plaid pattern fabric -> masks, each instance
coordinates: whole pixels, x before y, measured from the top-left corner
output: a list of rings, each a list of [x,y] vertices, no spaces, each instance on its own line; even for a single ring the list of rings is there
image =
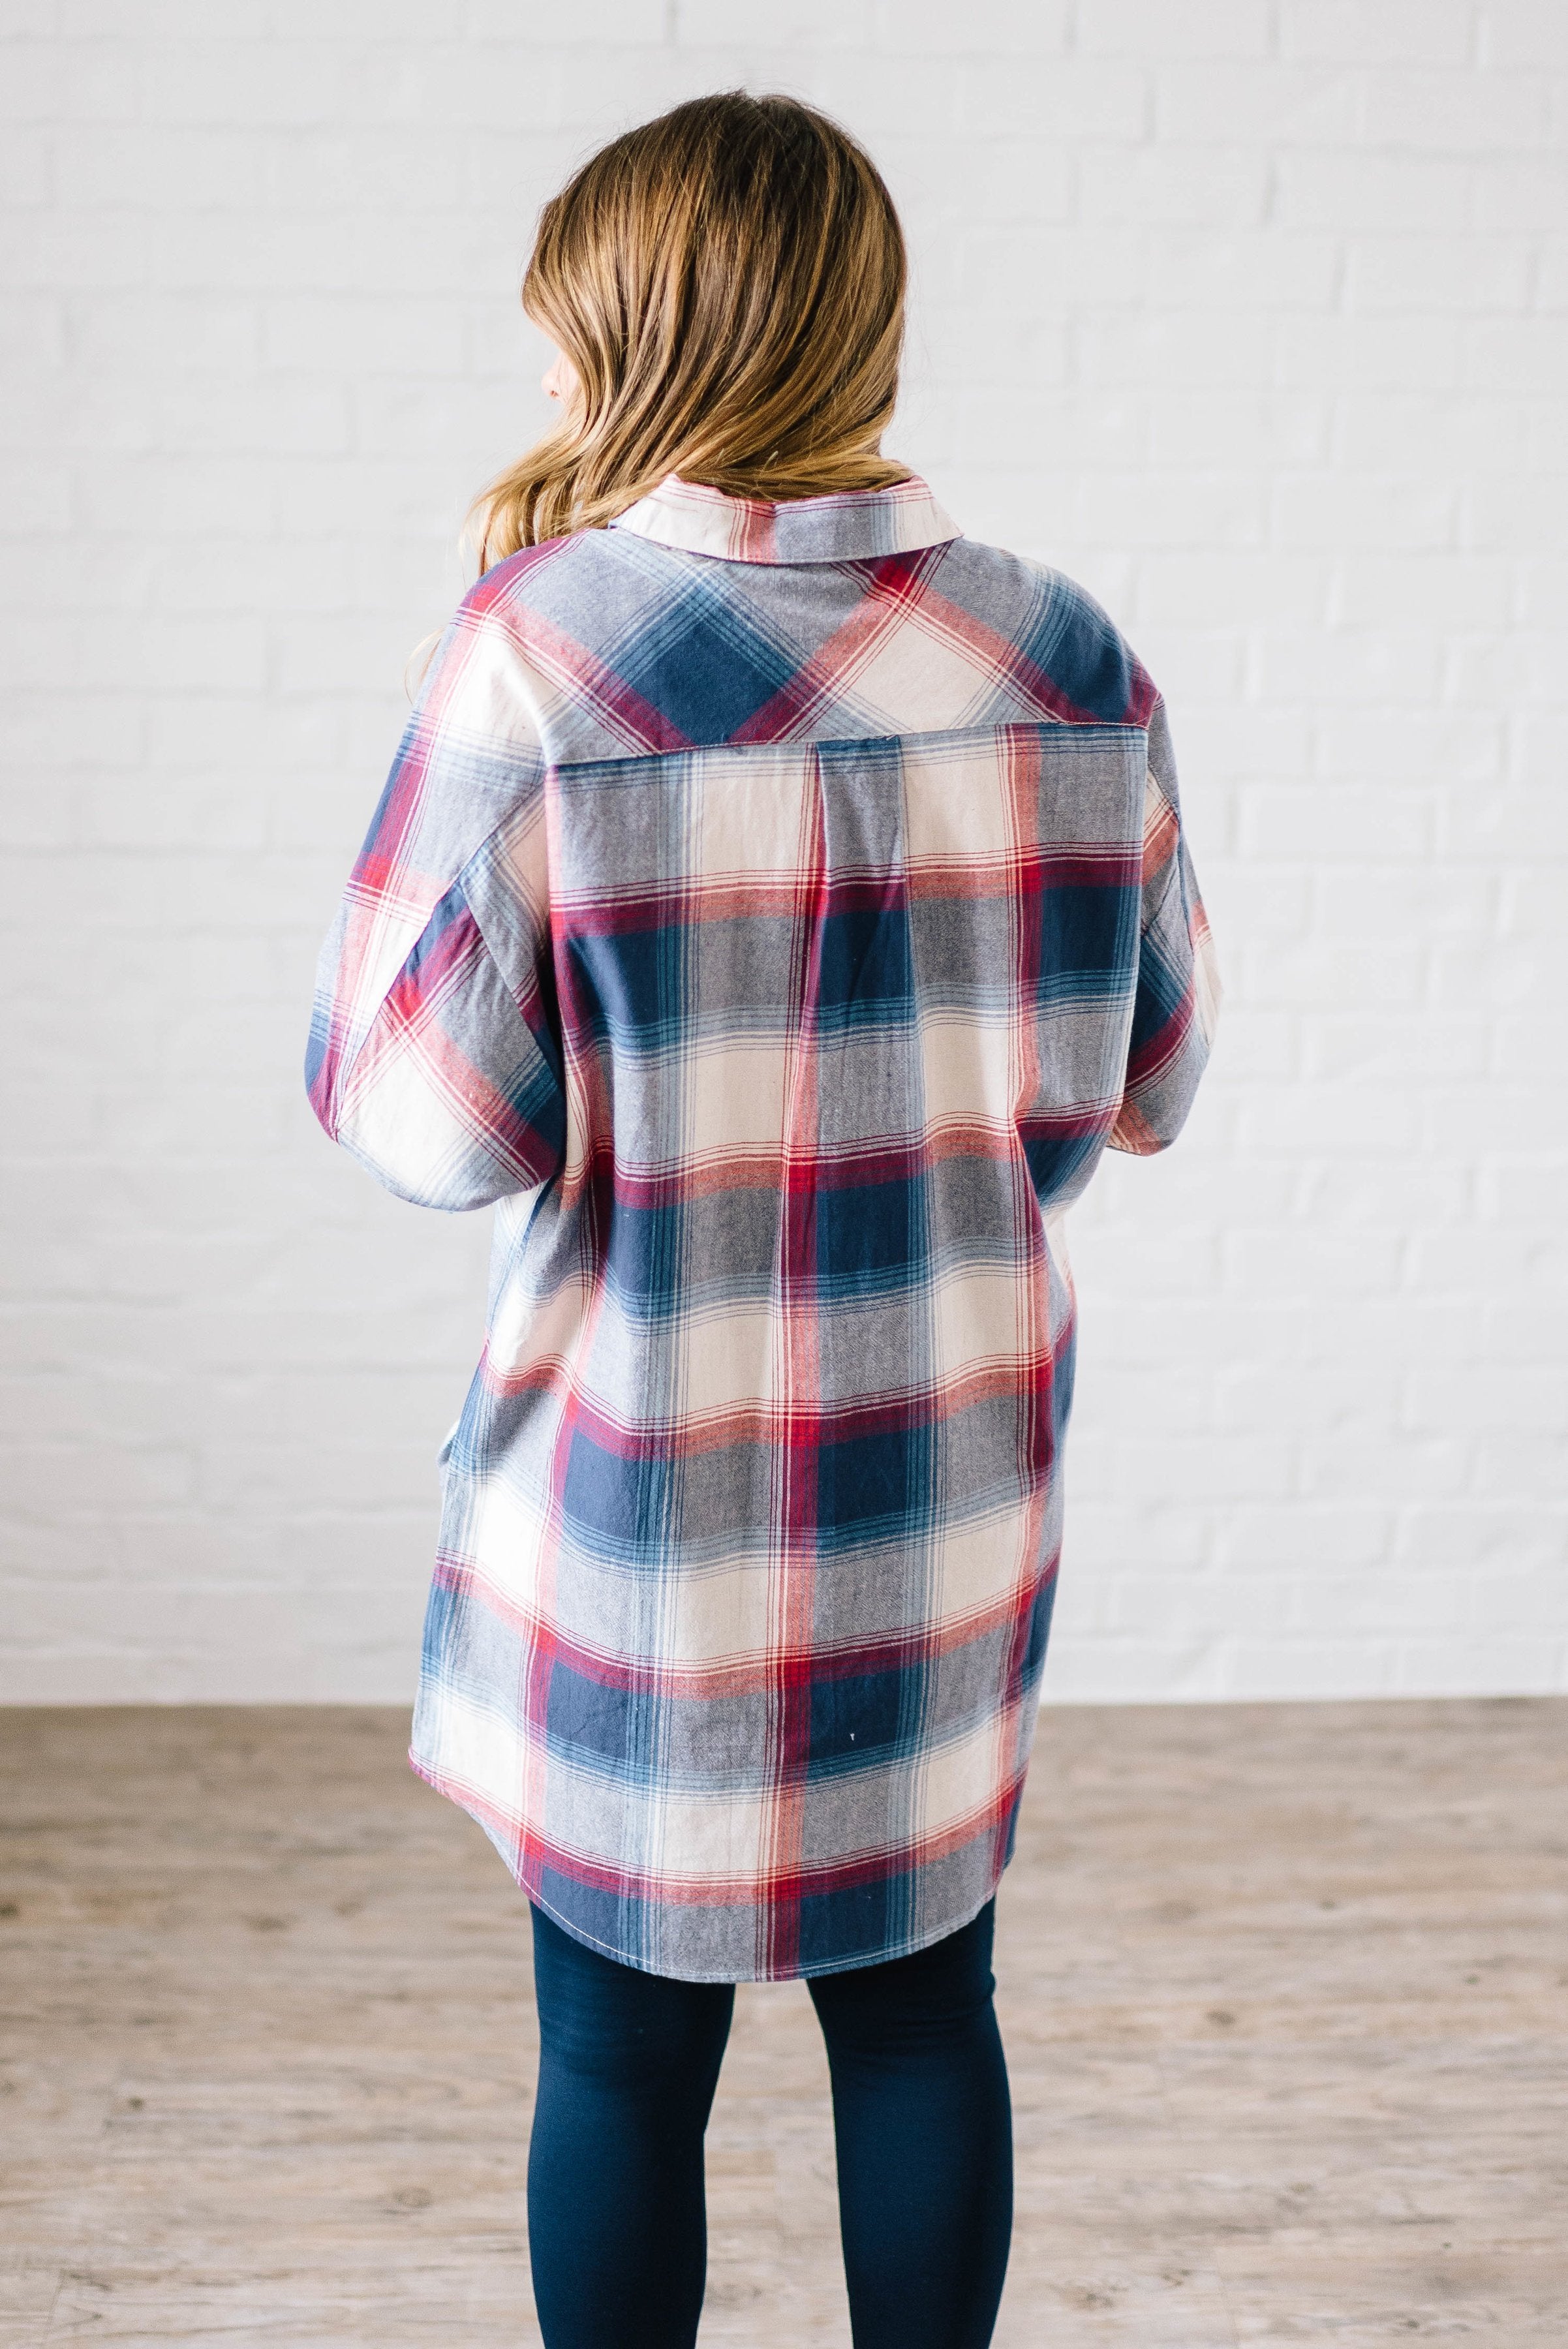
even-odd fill
[[[961,537],[920,483],[770,508],[672,481],[610,527],[527,549],[483,576],[434,657],[324,955],[307,1076],[325,1128],[402,1197],[451,1210],[497,1203],[488,1339],[445,1460],[444,1508],[414,1734],[414,1766],[482,1821],[529,1895],[574,1935],[630,1964],[687,1979],[782,1978],[889,1959],[954,1930],[990,1898],[1011,1850],[1054,1595],[1075,1313],[1059,1221],[1107,1145],[1157,1151],[1181,1127],[1206,1059],[1215,989],[1160,700],[1102,612],[1066,579]]]

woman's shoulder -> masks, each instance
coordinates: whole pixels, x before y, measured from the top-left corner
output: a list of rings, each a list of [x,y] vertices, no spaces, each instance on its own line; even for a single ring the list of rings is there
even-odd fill
[[[463,608],[478,614],[527,607],[552,574],[557,582],[565,574],[582,571],[586,560],[592,564],[592,541],[605,537],[602,532],[580,531],[528,545],[487,567],[463,598]]]
[[[616,534],[602,529],[585,529],[530,545],[489,566],[463,598],[459,616],[471,625],[490,623],[519,645],[559,634],[590,645],[628,620],[644,591],[628,577]]]
[[[1146,726],[1158,695],[1126,637],[1093,594],[1067,574],[1044,562],[969,538],[959,538],[946,549],[940,574],[940,590],[976,626],[1012,648],[1012,656],[1048,682],[1060,715],[1076,722]]]
[[[820,567],[835,629],[852,623],[853,574],[863,573],[866,595],[889,594],[888,568],[909,572],[893,598],[900,626],[944,635],[968,665],[1022,688],[1024,702],[1066,723],[1147,727],[1158,698],[1156,688],[1120,630],[1091,592],[1049,563],[957,535],[939,547]],[[522,549],[487,570],[464,598],[460,623],[502,638],[525,667],[580,668],[583,661],[616,660],[656,622],[659,640],[679,634],[677,605],[692,628],[712,615],[713,581],[693,600],[672,595],[695,565],[706,574],[712,564],[621,531],[589,528]],[[788,583],[793,602],[813,566],[722,564],[722,570]]]

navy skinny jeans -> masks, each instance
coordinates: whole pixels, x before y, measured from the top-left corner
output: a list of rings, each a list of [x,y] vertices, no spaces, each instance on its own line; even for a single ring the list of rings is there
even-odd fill
[[[632,1969],[581,1944],[535,1908],[533,1950],[542,2045],[527,2181],[535,2297],[546,2349],[693,2349],[707,2261],[702,2141],[732,2018],[733,1986],[672,1980]],[[841,2227],[855,2349],[987,2349],[1001,2297],[1012,2223],[1012,2145],[1008,2079],[992,2000],[992,1903],[969,1925],[922,1951],[878,1965],[812,1978],[807,1983],[826,2043],[832,2083]]]

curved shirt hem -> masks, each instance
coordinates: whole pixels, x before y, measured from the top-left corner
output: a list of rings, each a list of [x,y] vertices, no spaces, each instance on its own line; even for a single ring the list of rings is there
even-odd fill
[[[658,1978],[700,1983],[732,1984],[809,1980],[866,1969],[918,1954],[965,1928],[994,1899],[1012,1856],[1011,1848],[992,1874],[985,1892],[942,1923],[875,1952],[821,1964],[803,1965],[775,1971],[736,1972],[655,1966],[594,1935],[549,1902],[508,1859],[509,1873],[528,1899],[573,1940],[618,1963]],[[494,1845],[496,1839],[477,1801],[410,1746],[408,1758],[414,1774],[475,1820]]]

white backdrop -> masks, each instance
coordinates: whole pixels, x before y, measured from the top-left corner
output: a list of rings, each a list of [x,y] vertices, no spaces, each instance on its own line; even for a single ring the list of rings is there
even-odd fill
[[[1053,1695],[1139,1698],[1568,1687],[1563,1454],[1563,769],[1568,9],[1547,0],[6,0],[5,410],[5,1297],[0,1696],[9,1699],[396,1698],[410,1690],[436,1501],[435,1445],[457,1409],[480,1335],[485,1218],[444,1222],[384,1198],[316,1132],[297,1079],[314,951],[400,731],[404,658],[462,592],[453,539],[469,493],[540,427],[539,349],[514,301],[537,203],[593,144],[685,94],[741,82],[811,96],[867,139],[903,205],[916,266],[908,397],[894,443],[969,529],[1075,571],[1124,623],[1167,693],[1230,998],[1206,1097],[1168,1160],[1113,1165],[1075,1222],[1085,1325]]]

